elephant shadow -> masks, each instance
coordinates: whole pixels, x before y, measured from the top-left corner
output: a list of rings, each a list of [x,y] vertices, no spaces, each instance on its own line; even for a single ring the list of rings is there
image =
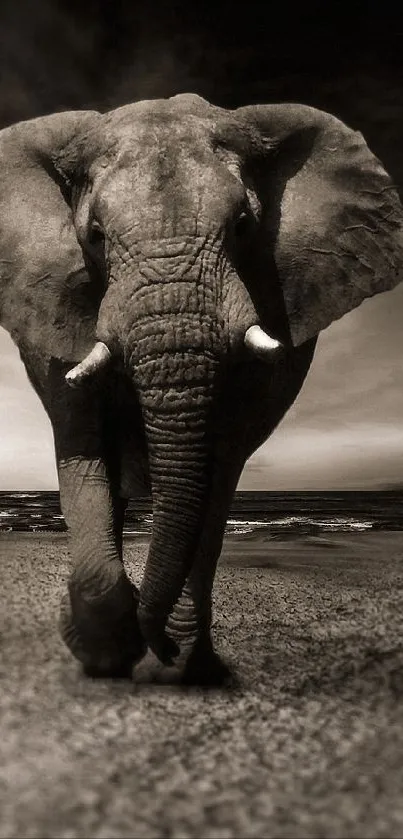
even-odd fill
[[[358,634],[345,637],[330,637],[320,639],[283,637],[269,653],[265,652],[261,658],[260,672],[262,683],[269,682],[270,690],[297,699],[337,697],[346,701],[384,700],[403,701],[403,645],[399,644],[387,646],[373,639],[365,639]]]
[[[264,651],[259,643],[259,639],[249,647],[249,666],[243,662],[239,667],[229,649],[224,659],[228,677],[219,684],[207,684],[183,683],[167,674],[165,678],[138,679],[134,670],[132,681],[125,679],[92,680],[84,676],[79,665],[74,671],[63,669],[64,690],[72,696],[85,694],[88,700],[92,699],[96,702],[100,694],[115,692],[117,697],[126,694],[153,691],[188,693],[218,693],[235,696],[253,691],[264,692],[266,699],[275,703],[279,701],[296,702],[303,700],[332,698],[354,703],[365,701],[401,702],[403,698],[403,645],[384,647],[375,643],[365,644],[362,637],[315,639],[292,639],[284,632],[282,639],[272,643],[270,652],[267,651],[268,630]]]

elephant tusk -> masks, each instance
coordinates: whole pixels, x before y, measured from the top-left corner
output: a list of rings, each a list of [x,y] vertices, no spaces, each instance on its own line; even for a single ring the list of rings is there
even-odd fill
[[[277,340],[271,337],[258,325],[253,325],[246,330],[244,342],[246,346],[259,357],[268,359],[272,359],[274,351],[281,347],[281,343]]]
[[[77,365],[68,372],[65,377],[66,381],[72,387],[80,386],[85,380],[104,368],[111,361],[111,354],[108,348],[104,343],[99,341],[94,346],[88,355]]]

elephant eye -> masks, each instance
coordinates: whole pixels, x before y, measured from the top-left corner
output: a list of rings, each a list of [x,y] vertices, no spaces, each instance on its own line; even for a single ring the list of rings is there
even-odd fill
[[[248,233],[251,229],[252,221],[250,213],[245,210],[243,210],[238,216],[235,223],[234,231],[237,239],[243,239]]]

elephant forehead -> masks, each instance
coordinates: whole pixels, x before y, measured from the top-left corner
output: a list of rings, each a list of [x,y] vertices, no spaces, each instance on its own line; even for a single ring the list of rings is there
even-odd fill
[[[166,164],[190,152],[194,158],[204,163],[208,154],[218,149],[229,149],[240,156],[265,152],[267,148],[267,141],[263,144],[260,136],[245,119],[240,119],[231,112],[211,105],[195,95],[181,95],[167,100],[156,100],[139,102],[119,108],[104,115],[97,125],[97,130],[104,146],[123,162],[128,160],[130,156],[144,160],[146,155],[160,154],[164,157]]]
[[[119,151],[129,151],[136,152],[137,148],[143,154],[157,146],[164,146],[168,145],[172,148],[178,144],[196,147],[205,144],[215,125],[215,121],[212,115],[197,115],[191,112],[179,113],[172,109],[168,109],[158,104],[151,103],[153,107],[145,108],[133,106],[117,110],[106,115],[98,128],[108,145]]]
[[[160,119],[153,112],[151,117],[147,114],[137,121],[113,128],[115,152],[105,167],[99,168],[99,162],[95,162],[96,189],[94,194],[100,213],[111,210],[118,215],[135,205],[147,210],[148,217],[154,213],[158,217],[163,208],[169,217],[179,212],[185,215],[189,212],[193,215],[211,211],[225,214],[227,206],[235,205],[244,197],[237,153],[219,146],[216,136],[216,123],[212,120],[207,120],[191,115],[183,122],[170,113],[168,118]]]

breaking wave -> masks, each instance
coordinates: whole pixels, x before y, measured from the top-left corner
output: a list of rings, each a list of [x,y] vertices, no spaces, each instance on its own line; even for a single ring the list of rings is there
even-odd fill
[[[402,490],[378,492],[332,492],[312,493],[240,492],[236,494],[226,528],[227,535],[263,534],[279,538],[341,531],[354,532],[372,530],[403,530],[403,494]],[[61,512],[58,492],[14,492],[0,492],[0,532],[65,532],[66,526]],[[153,519],[150,499],[136,499],[129,502],[124,531],[127,536],[143,536],[151,533]]]

